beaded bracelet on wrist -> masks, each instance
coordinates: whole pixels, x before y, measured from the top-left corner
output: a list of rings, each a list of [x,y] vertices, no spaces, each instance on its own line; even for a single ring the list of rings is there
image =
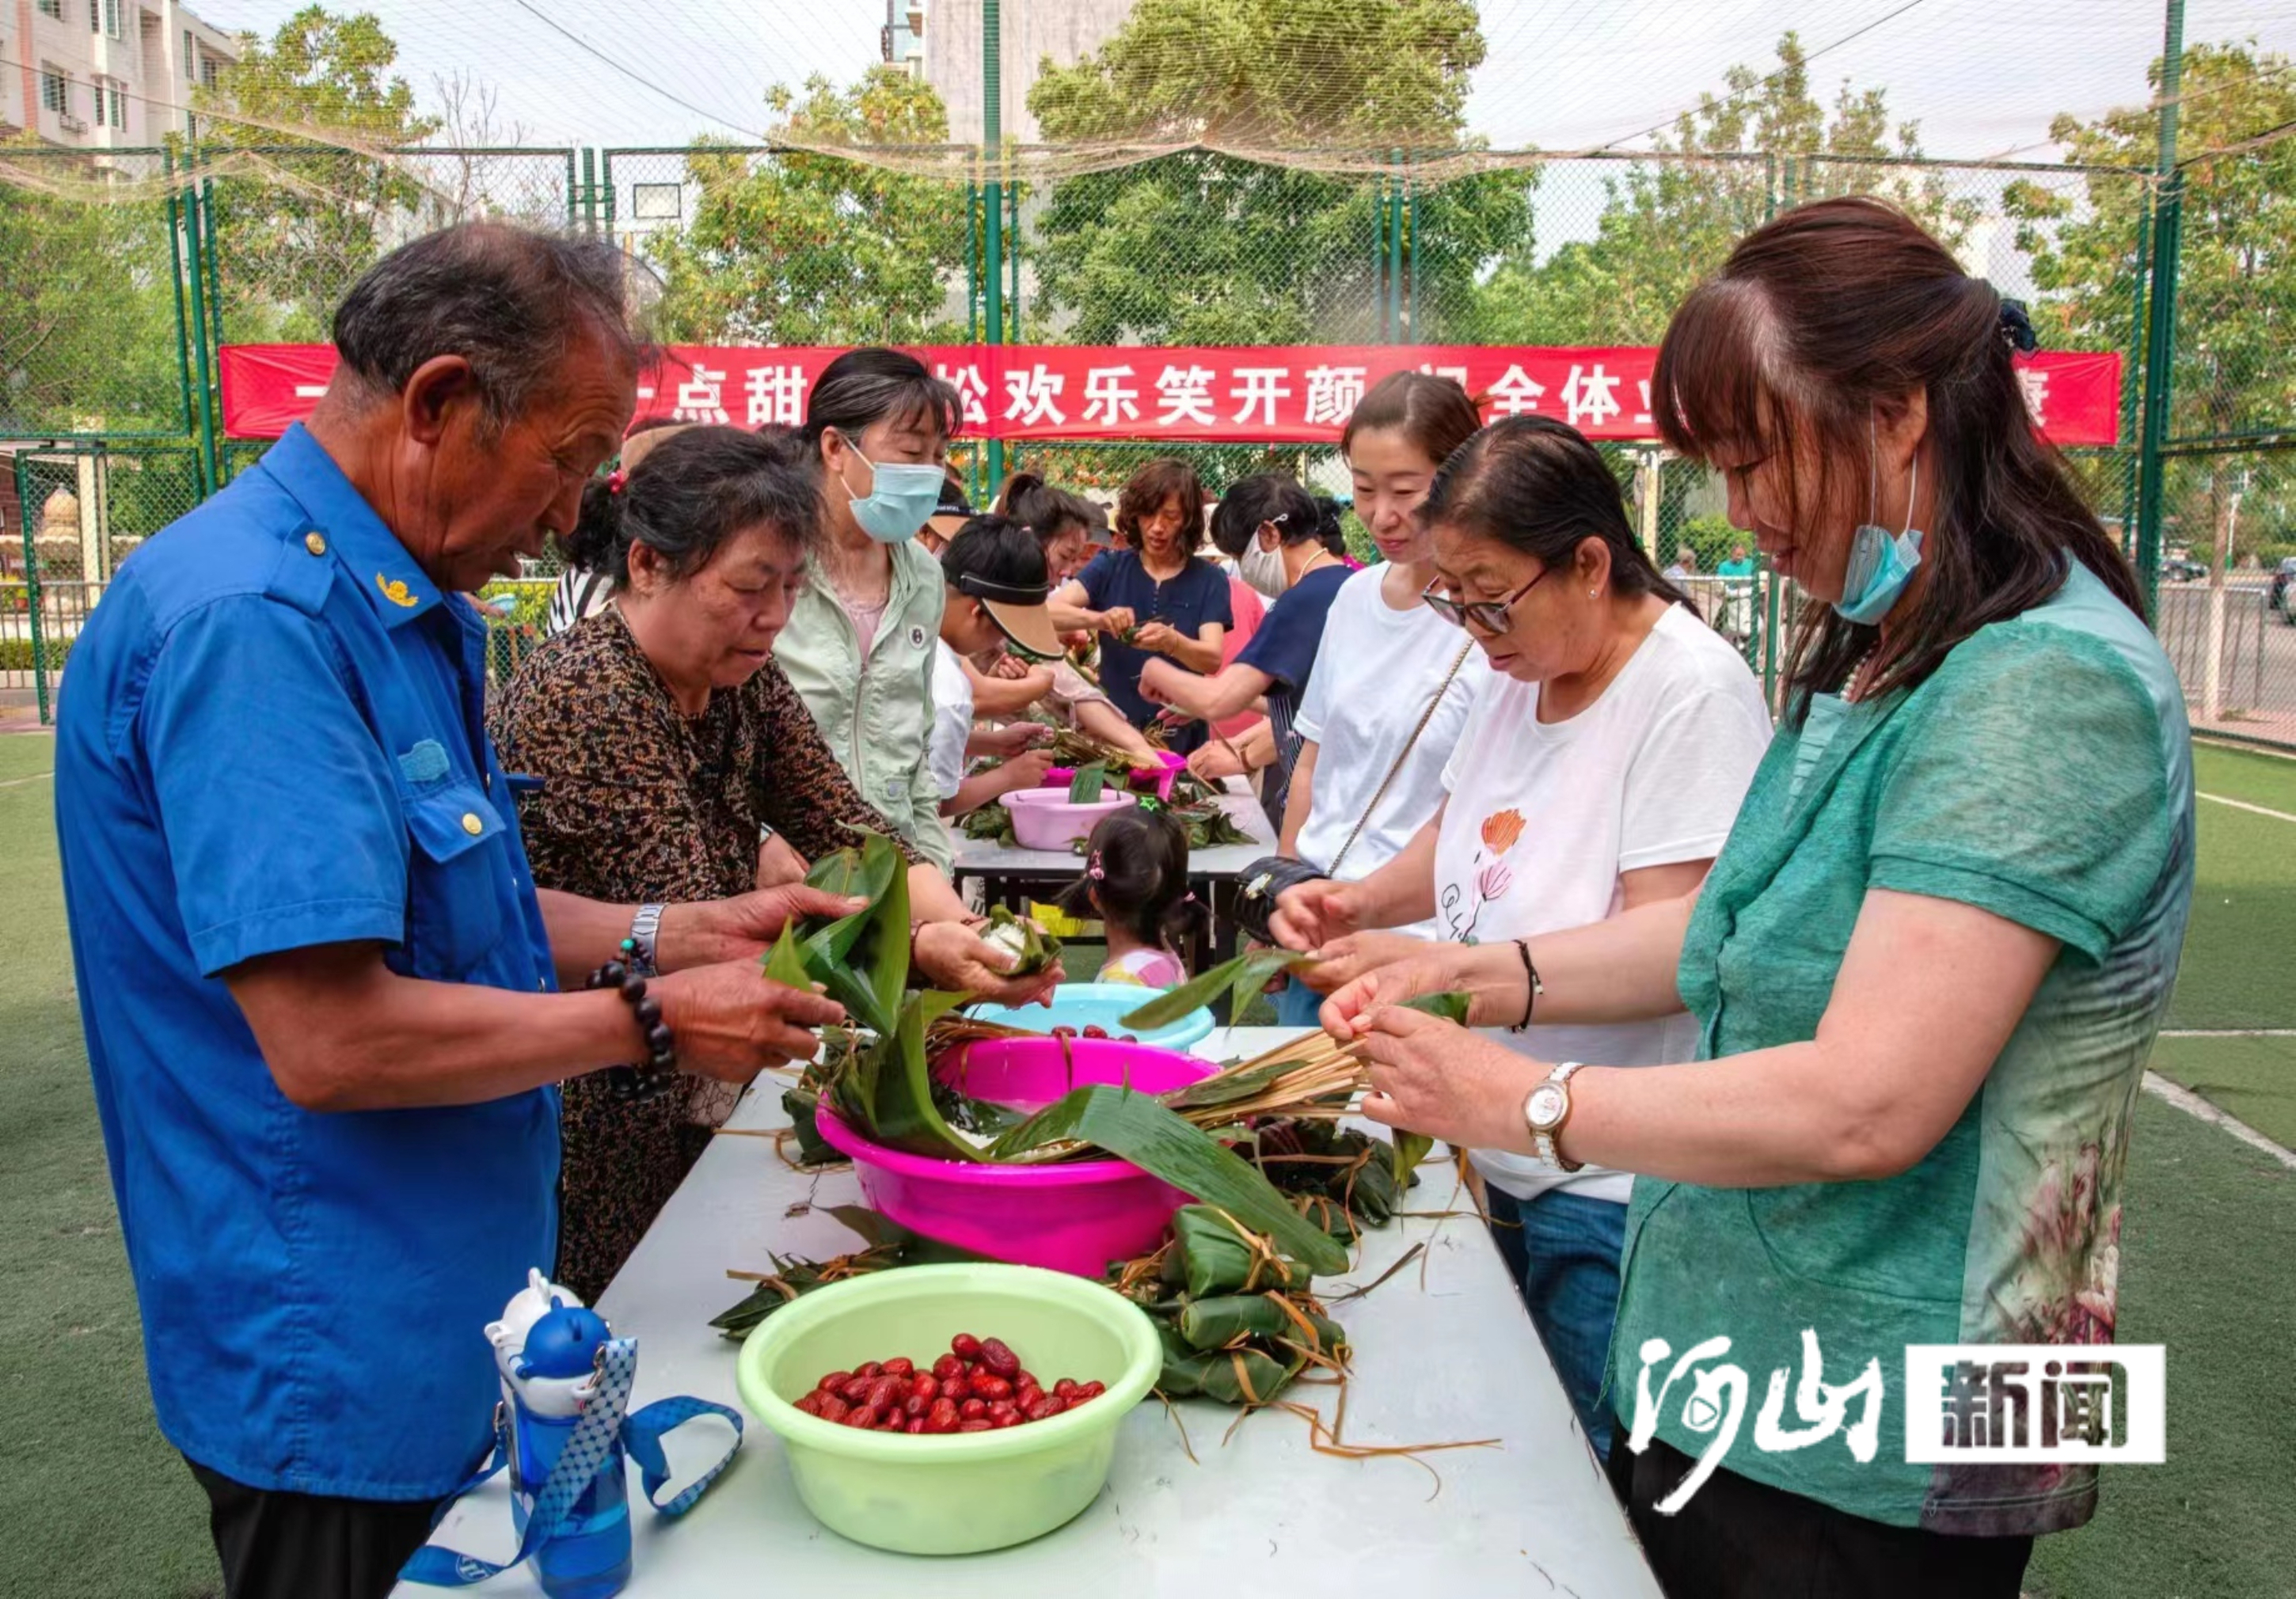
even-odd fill
[[[653,1098],[674,1086],[676,1076],[676,1054],[673,1033],[664,1021],[660,1001],[648,996],[646,980],[626,964],[637,953],[635,940],[624,939],[620,947],[621,959],[610,962],[590,973],[586,988],[592,990],[615,988],[634,1011],[650,1054],[644,1066],[621,1065],[606,1069],[605,1078],[609,1094],[618,1099],[635,1101]]]

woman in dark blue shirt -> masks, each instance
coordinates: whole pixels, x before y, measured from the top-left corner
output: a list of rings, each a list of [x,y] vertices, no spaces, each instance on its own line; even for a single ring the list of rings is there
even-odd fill
[[[1278,594],[1259,628],[1234,661],[1210,676],[1192,675],[1163,661],[1149,662],[1139,679],[1142,697],[1193,718],[1193,728],[1241,713],[1264,696],[1276,750],[1276,762],[1262,786],[1262,803],[1273,826],[1282,830],[1290,780],[1301,744],[1292,725],[1309,683],[1332,601],[1353,571],[1322,542],[1320,516],[1312,498],[1296,480],[1279,473],[1259,473],[1239,480],[1220,502],[1213,527],[1216,545],[1245,563],[1264,591]]]
[[[1085,628],[1103,633],[1101,682],[1114,705],[1136,726],[1145,728],[1160,709],[1138,691],[1142,669],[1152,656],[1161,656],[1200,674],[1218,670],[1225,630],[1233,623],[1226,574],[1195,554],[1204,537],[1203,493],[1195,472],[1184,462],[1167,458],[1150,462],[1133,476],[1119,496],[1116,525],[1120,540],[1132,547],[1104,551],[1051,597],[1055,625],[1064,630]],[[1170,749],[1185,754],[1204,741],[1205,727],[1193,722],[1177,729],[1168,741]]]

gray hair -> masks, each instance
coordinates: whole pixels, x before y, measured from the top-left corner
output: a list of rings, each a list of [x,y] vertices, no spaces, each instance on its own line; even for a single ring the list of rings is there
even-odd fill
[[[581,332],[596,332],[634,368],[644,361],[645,347],[629,324],[625,259],[605,239],[558,235],[504,223],[482,221],[440,229],[398,248],[365,272],[335,311],[332,332],[342,366],[373,397],[398,394],[423,364],[444,355],[462,356],[471,363],[487,422],[496,428],[524,409]]]

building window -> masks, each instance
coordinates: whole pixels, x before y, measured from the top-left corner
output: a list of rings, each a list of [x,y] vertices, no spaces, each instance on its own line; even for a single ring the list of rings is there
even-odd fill
[[[122,9],[119,0],[102,0],[102,6],[105,33],[113,39],[124,39]]]
[[[37,0],[37,9],[39,12],[52,19],[61,20],[62,17],[62,0]]]
[[[217,58],[211,56],[202,56],[200,64],[200,80],[204,86],[211,90],[217,86],[218,70]]]
[[[183,62],[186,82],[197,82],[197,54],[194,36],[191,30],[187,29],[183,32]]]
[[[93,118],[95,126],[102,127],[106,124],[106,102],[104,89],[102,81],[98,80],[92,84]]]
[[[117,84],[110,88],[111,126],[124,131],[127,127],[127,104],[124,88]]]
[[[41,76],[41,103],[46,111],[61,115],[68,111],[65,79],[61,73],[43,70]]]

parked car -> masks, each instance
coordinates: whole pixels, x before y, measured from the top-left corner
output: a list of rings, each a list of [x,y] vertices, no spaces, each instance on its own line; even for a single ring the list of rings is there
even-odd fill
[[[2278,563],[2270,580],[2267,601],[2269,609],[2279,612],[2286,621],[2296,626],[2296,613],[2292,613],[2290,590],[2292,580],[2296,580],[2296,557],[2284,557]]]
[[[2162,565],[2163,576],[2169,581],[2177,582],[2198,581],[2207,577],[2207,568],[2200,562],[2185,556],[2169,556],[2164,558]]]

